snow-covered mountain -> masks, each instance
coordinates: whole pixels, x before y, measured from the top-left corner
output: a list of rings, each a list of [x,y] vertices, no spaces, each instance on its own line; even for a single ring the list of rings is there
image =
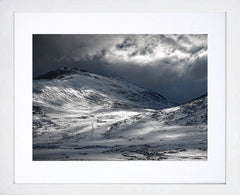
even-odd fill
[[[33,79],[33,160],[136,160],[140,159],[144,160],[148,159],[152,160],[173,159],[207,159],[207,97],[206,95],[180,106],[175,106],[160,94],[118,78],[105,77],[77,69],[63,68],[40,76]]]
[[[36,96],[34,95],[36,102],[44,101],[44,105],[48,104],[50,107],[56,104],[61,107],[67,104],[75,104],[76,106],[85,107],[99,106],[107,108],[109,107],[114,108],[130,108],[139,107],[159,109],[169,107],[171,104],[164,97],[157,93],[139,86],[135,84],[117,78],[105,77],[77,69],[66,68],[47,73],[38,77],[34,80],[33,92],[39,94]]]

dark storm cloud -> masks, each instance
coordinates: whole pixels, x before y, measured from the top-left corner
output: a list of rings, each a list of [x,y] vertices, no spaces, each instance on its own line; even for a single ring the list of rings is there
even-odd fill
[[[191,48],[189,52],[193,54],[194,54],[202,50],[203,49],[205,48],[202,46],[197,46],[192,48]]]
[[[51,70],[67,66],[70,67],[79,67],[88,71],[107,76],[117,76],[154,90],[166,96],[169,100],[177,102],[182,102],[199,96],[207,91],[207,35],[34,35],[33,40],[33,72],[34,76],[47,72]]]
[[[119,43],[116,44],[116,48],[122,50],[126,50],[130,47],[136,47],[136,46],[133,39],[129,38],[125,38],[123,42]]]

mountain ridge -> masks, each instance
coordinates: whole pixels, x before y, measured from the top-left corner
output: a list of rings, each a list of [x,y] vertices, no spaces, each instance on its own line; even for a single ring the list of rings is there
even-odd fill
[[[41,75],[33,80],[33,160],[190,160],[207,160],[207,96],[196,98],[192,101],[178,106],[174,105],[165,99],[159,94],[124,80],[111,77],[106,77],[77,69],[72,69],[66,68]]]
[[[107,77],[88,72],[80,69],[74,68],[75,69],[68,68],[65,68],[52,71],[34,78],[34,82],[37,87],[33,87],[33,92],[40,92],[42,88],[46,88],[46,86],[53,88],[54,82],[58,82],[58,86],[65,85],[65,88],[71,88],[75,90],[74,94],[75,93],[79,93],[89,91],[91,90],[98,94],[95,98],[108,98],[112,99],[116,102],[124,102],[131,105],[141,107],[148,107],[154,109],[160,109],[172,106],[172,103],[168,101],[165,97],[158,93],[135,84],[131,82],[126,81],[120,78]],[[41,83],[45,83],[42,86]],[[70,91],[65,93],[71,93]],[[65,83],[69,83],[68,85]]]

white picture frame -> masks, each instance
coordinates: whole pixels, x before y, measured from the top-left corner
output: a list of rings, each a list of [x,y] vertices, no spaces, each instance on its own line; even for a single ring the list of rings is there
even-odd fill
[[[0,163],[0,194],[114,194],[148,194],[223,194],[236,195],[240,193],[239,182],[240,177],[239,172],[240,155],[238,150],[240,141],[238,128],[239,104],[237,100],[240,94],[236,90],[239,84],[238,72],[240,70],[238,65],[239,25],[239,9],[240,3],[231,1],[220,2],[203,0],[202,2],[182,0],[180,1],[174,0],[170,2],[164,1],[155,1],[145,2],[141,0],[135,1],[113,1],[109,2],[99,1],[92,1],[78,2],[71,0],[66,2],[54,0],[50,3],[35,1],[30,2],[23,0],[17,2],[4,0],[0,3],[0,11],[2,20],[0,21],[2,28],[0,38],[2,45],[0,48],[1,55],[0,76],[1,80],[0,87],[1,109],[0,113],[1,123],[0,150],[2,157]],[[226,12],[227,48],[226,46],[227,55],[226,64],[227,86],[226,100],[227,106],[226,135],[226,182],[222,184],[126,184],[45,184],[18,184],[14,182],[14,63],[13,65],[14,57],[13,33],[14,25],[14,12],[44,12],[89,12],[140,12],[138,13],[148,12]]]
[[[15,182],[18,183],[225,183],[225,74],[225,13],[179,13],[145,14],[119,13],[120,14],[96,13],[15,13]],[[62,162],[58,161],[46,162],[32,161],[32,154],[32,63],[32,38],[33,34],[208,34],[208,157],[207,161],[127,161],[75,161]]]

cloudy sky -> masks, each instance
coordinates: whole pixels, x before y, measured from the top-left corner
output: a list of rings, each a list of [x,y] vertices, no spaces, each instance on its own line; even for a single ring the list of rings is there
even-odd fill
[[[158,92],[171,101],[181,103],[199,96],[207,92],[207,35],[174,35],[158,34],[156,35],[33,35],[33,75],[35,76],[63,67],[78,67],[85,70],[106,76],[116,76],[122,78]]]

